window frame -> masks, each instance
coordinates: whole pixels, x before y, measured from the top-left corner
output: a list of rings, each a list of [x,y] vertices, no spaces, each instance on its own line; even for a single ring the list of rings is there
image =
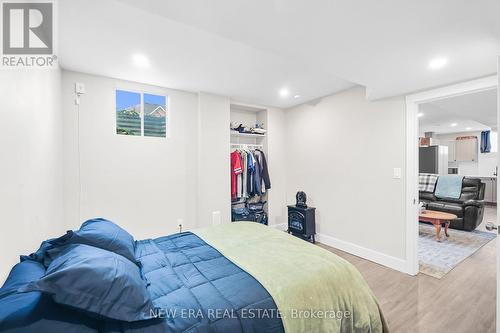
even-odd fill
[[[491,148],[491,152],[489,153],[498,153],[498,136],[499,132],[496,130],[490,130],[490,134]],[[495,133],[494,138],[492,138],[492,134]]]
[[[170,95],[166,91],[157,89],[144,89],[130,88],[125,85],[121,86],[118,85],[114,87],[114,134],[121,137],[136,137],[147,138],[164,139],[168,139],[171,137],[170,132],[171,117],[170,106]],[[136,93],[140,95],[140,109],[141,131],[141,135],[125,135],[117,133],[117,120],[116,109],[117,107],[116,94],[118,90],[127,92]],[[144,136],[144,94],[155,95],[165,97],[165,104],[166,111],[165,119],[166,117],[165,128],[165,137],[153,136]]]

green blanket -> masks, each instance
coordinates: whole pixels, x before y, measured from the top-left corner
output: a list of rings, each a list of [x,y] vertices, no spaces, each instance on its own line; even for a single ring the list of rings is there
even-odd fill
[[[193,232],[259,281],[272,296],[280,312],[286,333],[321,332],[389,332],[375,297],[359,272],[351,264],[334,254],[322,248],[299,239],[279,230],[252,222],[239,222],[193,231]]]

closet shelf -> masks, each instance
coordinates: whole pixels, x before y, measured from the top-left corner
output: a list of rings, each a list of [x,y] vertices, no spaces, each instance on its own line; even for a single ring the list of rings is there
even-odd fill
[[[231,132],[231,137],[244,137],[259,138],[263,138],[267,135],[265,134],[259,134],[247,133]]]

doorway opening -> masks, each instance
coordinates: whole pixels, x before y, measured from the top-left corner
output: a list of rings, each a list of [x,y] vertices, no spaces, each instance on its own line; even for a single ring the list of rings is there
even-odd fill
[[[497,151],[498,144],[497,131],[497,77],[493,76],[407,96],[407,158],[406,162],[407,230],[407,274],[415,275],[420,272],[419,261],[427,253],[419,247],[419,243],[425,241],[430,248],[428,252],[435,254],[458,240],[458,236],[450,239],[452,233],[463,232],[470,238],[482,230],[486,233],[487,222],[494,223],[497,219],[495,202],[498,185],[496,181]],[[438,271],[435,276],[443,276],[462,261],[458,255],[454,262],[435,260],[430,260],[432,254],[427,256],[431,264],[443,264],[431,268]],[[448,189],[446,183],[454,189],[454,193],[443,193],[443,189]],[[483,150],[482,145],[489,138],[489,149]],[[424,211],[437,212],[426,217],[421,217]],[[445,235],[446,227],[450,227],[447,233],[450,237]],[[473,204],[479,207],[467,207]],[[429,243],[431,237],[435,243]],[[489,201],[484,204],[484,197]],[[464,184],[459,187],[460,180]]]
[[[419,141],[418,147],[419,153],[419,229],[418,250],[419,272],[440,279],[484,246],[494,246],[494,243],[488,244],[496,238],[496,231],[490,227],[497,224],[496,194],[498,166],[497,123],[497,88],[493,88],[420,103],[418,115]]]

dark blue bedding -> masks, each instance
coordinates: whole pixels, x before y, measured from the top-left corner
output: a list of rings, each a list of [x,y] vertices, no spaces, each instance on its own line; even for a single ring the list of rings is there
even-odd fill
[[[14,267],[5,284],[0,290],[0,332],[106,332],[242,332],[284,332],[283,325],[279,317],[274,300],[260,283],[194,234],[186,232],[150,240],[136,241],[135,257],[142,267],[142,273],[148,284],[148,289],[155,307],[155,315],[159,318],[137,322],[127,322],[99,319],[55,303],[49,296],[34,292],[19,294],[15,290],[29,282],[39,278],[45,274],[45,268],[41,263],[31,260],[25,260]]]
[[[39,292],[17,293],[16,290],[41,277],[45,274],[45,267],[39,262],[32,260],[25,260],[14,266],[0,292],[0,332],[48,332],[87,333],[97,332],[99,323],[98,321],[54,302],[50,296]]]

